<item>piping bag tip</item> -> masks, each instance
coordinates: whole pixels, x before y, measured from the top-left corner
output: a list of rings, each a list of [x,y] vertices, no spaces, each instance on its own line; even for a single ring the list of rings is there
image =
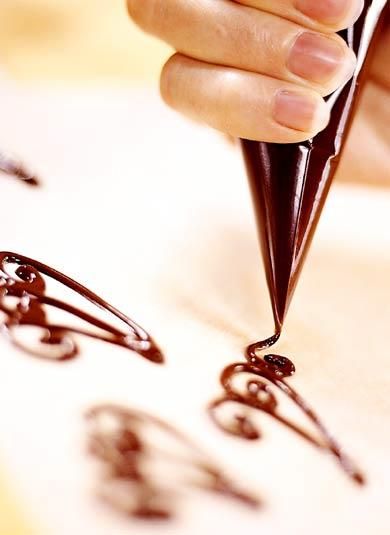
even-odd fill
[[[305,142],[289,144],[281,144],[242,140],[241,141],[256,217],[266,277],[270,295],[276,328],[280,331],[284,320],[320,217],[339,162],[362,88],[366,69],[372,56],[371,52],[380,33],[390,6],[385,0],[365,0],[363,12],[353,27],[342,31],[340,35],[357,56],[357,68],[352,78],[328,98],[332,110],[328,126],[315,137]]]

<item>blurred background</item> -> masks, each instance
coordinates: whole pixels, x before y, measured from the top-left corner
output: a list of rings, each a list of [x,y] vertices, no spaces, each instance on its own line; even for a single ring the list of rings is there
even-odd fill
[[[149,37],[144,36],[130,21],[127,16],[125,0],[20,0],[0,0],[0,73],[23,83],[43,83],[47,81],[64,84],[76,81],[89,84],[102,83],[118,84],[124,81],[138,83],[157,85],[160,68],[170,53],[168,47]],[[6,469],[0,459],[0,535],[29,535],[33,532],[29,522],[25,519],[20,505],[16,499]]]
[[[125,0],[31,0],[0,0],[0,64],[11,75],[19,80],[38,81],[44,80],[61,81],[81,80],[87,82],[107,80],[111,82],[129,80],[157,83],[159,70],[162,64],[169,55],[169,49],[158,41],[144,35],[132,24],[127,16]]]

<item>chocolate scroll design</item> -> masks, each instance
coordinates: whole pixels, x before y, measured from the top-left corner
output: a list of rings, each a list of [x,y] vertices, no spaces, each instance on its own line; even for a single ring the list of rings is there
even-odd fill
[[[224,390],[223,395],[212,402],[209,406],[209,414],[216,425],[224,431],[247,440],[256,440],[261,438],[261,432],[246,411],[238,413],[227,410],[227,416],[222,417],[223,408],[228,409],[228,405],[238,405],[245,409],[253,409],[267,414],[311,444],[326,451],[334,456],[345,473],[358,484],[364,484],[365,480],[363,475],[351,459],[347,456],[317,415],[305,400],[287,383],[286,379],[292,376],[295,372],[295,367],[291,360],[286,357],[275,354],[267,354],[261,357],[258,353],[271,345],[272,338],[248,347],[246,356],[248,361],[235,363],[228,366],[223,370],[219,380]],[[282,393],[302,411],[317,433],[310,433],[281,414],[278,407],[279,403],[277,397],[278,392]],[[242,380],[247,377],[246,381],[242,385]]]
[[[89,429],[88,450],[104,467],[99,484],[99,494],[107,502],[116,509],[130,516],[145,519],[170,519],[174,514],[174,504],[181,496],[181,491],[190,488],[207,491],[242,503],[247,506],[255,508],[259,505],[259,500],[254,496],[239,489],[204,452],[184,434],[168,423],[148,413],[129,409],[115,405],[101,405],[88,410],[86,418]]]
[[[73,335],[81,335],[126,348],[155,363],[163,363],[162,353],[147,332],[128,317],[82,285],[56,270],[40,262],[18,254],[7,252],[0,252],[0,317],[3,316],[0,326],[1,330],[14,345],[36,357],[61,361],[72,359],[79,355],[79,349]],[[104,311],[121,324],[119,328],[87,312],[68,303],[47,295],[45,276],[57,282]],[[64,312],[72,319],[88,325],[89,329],[61,323],[50,322],[48,311]],[[34,341],[31,340],[31,330],[34,331]],[[28,339],[24,336],[30,331]]]

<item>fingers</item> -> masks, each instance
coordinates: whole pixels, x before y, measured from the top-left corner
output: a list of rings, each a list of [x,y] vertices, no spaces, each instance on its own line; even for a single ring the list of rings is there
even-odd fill
[[[234,0],[238,3],[275,14],[309,28],[324,32],[329,31],[334,32],[350,26],[355,22],[361,13],[364,5],[364,0],[257,0]]]
[[[355,56],[339,36],[308,31],[300,25],[270,13],[244,6],[230,0],[200,0],[194,1],[179,0],[130,0],[129,4],[130,12],[135,20],[142,28],[166,41],[178,51],[188,56],[208,63],[227,66],[284,80],[315,89],[323,96],[331,93],[351,76],[355,65]],[[245,0],[245,3],[278,5],[283,4],[293,12],[292,0],[281,2],[269,2],[261,0]],[[320,3],[324,0],[315,0]]]
[[[329,118],[328,107],[317,92],[265,76],[227,67],[213,65],[189,58],[176,53],[164,67],[161,79],[161,92],[164,99],[169,105],[186,114],[201,120],[212,127],[225,132],[235,137],[273,142],[291,143],[310,138],[325,127]]]
[[[161,78],[161,92],[167,103],[174,108],[230,135],[257,140],[282,143],[302,141],[315,135],[325,127],[329,118],[329,110],[322,97],[336,90],[352,75],[356,61],[353,53],[335,32],[353,23],[363,6],[363,0],[127,0],[130,15],[141,28],[169,43],[177,52],[164,67]]]

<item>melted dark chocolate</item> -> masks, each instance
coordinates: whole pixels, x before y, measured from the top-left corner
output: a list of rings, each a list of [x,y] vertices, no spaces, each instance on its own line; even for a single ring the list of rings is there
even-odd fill
[[[20,180],[26,184],[32,186],[38,186],[39,182],[36,176],[31,173],[19,162],[1,153],[0,154],[0,172]]]
[[[230,498],[252,507],[256,507],[260,504],[256,497],[240,490],[223,473],[210,457],[182,433],[169,424],[147,413],[112,405],[103,405],[91,409],[86,416],[90,427],[89,440],[89,451],[104,464],[105,469],[100,485],[100,495],[118,510],[133,517],[148,519],[168,519],[173,515],[174,501],[180,488],[190,486]],[[167,471],[165,476],[161,469],[161,462]],[[155,466],[156,462],[160,464],[160,470]],[[172,470],[178,468],[178,476]]]
[[[37,357],[58,360],[68,360],[78,356],[78,347],[74,339],[73,334],[86,336],[126,348],[155,363],[163,363],[163,355],[153,340],[146,331],[129,318],[82,285],[52,268],[30,258],[10,252],[0,252],[0,312],[4,317],[0,326],[4,334],[18,347]],[[120,329],[72,305],[47,295],[44,276],[51,278],[113,316],[123,324],[124,328]],[[63,324],[50,323],[47,313],[51,309],[62,311],[96,329],[96,332]],[[20,334],[27,327],[37,327],[40,333],[37,347],[30,342],[24,342]]]
[[[218,427],[228,433],[249,440],[261,439],[260,431],[247,415],[234,413],[227,418],[222,419],[218,414],[219,408],[233,402],[242,406],[264,412],[311,444],[332,454],[337,460],[344,472],[358,484],[365,484],[364,476],[342,449],[307,402],[284,380],[295,373],[295,365],[286,357],[275,354],[267,354],[262,357],[258,354],[273,345],[279,339],[279,333],[267,340],[248,346],[246,353],[246,362],[240,362],[229,365],[222,372],[220,379],[224,391],[223,395],[212,402],[209,406],[209,414]],[[278,412],[278,402],[273,387],[275,387],[291,400],[304,414],[318,432],[318,438]],[[247,381],[245,387],[240,390],[234,383],[234,379],[247,374],[255,377]]]
[[[332,110],[330,122],[325,130],[309,141],[293,144],[276,144],[242,140],[242,146],[251,188],[267,281],[271,299],[276,329],[280,331],[294,291],[319,219],[346,140],[361,89],[368,56],[375,38],[379,33],[386,5],[386,0],[366,0],[362,15],[353,27],[339,33],[357,55],[357,69],[351,80],[328,98]]]
[[[22,255],[0,251],[0,310],[4,318],[0,324],[4,334],[18,347],[37,357],[59,361],[70,360],[78,355],[78,347],[72,335],[83,335],[129,349],[153,362],[163,362],[162,354],[148,333],[130,319],[83,286],[52,268]],[[208,458],[200,449],[172,426],[148,414],[110,405],[93,408],[88,414],[88,420],[94,427],[90,437],[90,451],[104,463],[107,471],[102,483],[104,497],[115,507],[134,517],[157,519],[169,518],[172,514],[172,493],[166,487],[164,478],[154,471],[146,471],[145,462],[152,457],[192,469],[197,477],[188,479],[185,484],[228,496],[252,506],[258,505],[258,500],[251,495],[237,489]],[[289,359],[281,355],[267,354],[262,357],[258,354],[276,343],[281,334],[277,333],[267,340],[248,346],[246,353],[246,362],[235,363],[226,367],[221,374],[221,382],[225,393],[209,405],[209,413],[216,424],[224,431],[248,440],[260,439],[260,431],[246,414],[235,415],[227,421],[219,418],[218,409],[228,403],[234,403],[266,413],[313,445],[327,451],[335,456],[343,470],[357,483],[364,484],[364,477],[343,451],[315,413],[297,392],[284,379],[294,374],[296,368]],[[126,329],[119,329],[72,305],[47,295],[44,275],[56,281],[121,321]],[[306,416],[318,433],[318,438],[278,412],[278,403],[273,387],[284,393]],[[171,447],[162,450],[160,441],[151,445],[145,441],[141,428],[147,425],[159,429],[184,447],[186,455],[176,455]],[[50,322],[47,313],[50,308],[69,314],[95,328],[97,332]],[[27,327],[36,327],[40,332],[38,347],[20,338],[20,331]],[[244,393],[235,387],[234,379],[248,373],[256,378],[247,381]],[[116,426],[101,427],[101,416],[109,416]]]

